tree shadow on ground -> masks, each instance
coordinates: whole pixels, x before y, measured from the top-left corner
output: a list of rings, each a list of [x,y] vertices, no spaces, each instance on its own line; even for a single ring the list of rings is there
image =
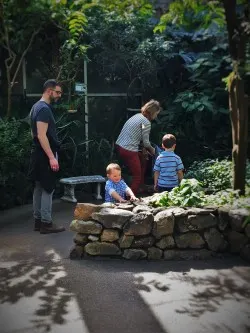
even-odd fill
[[[68,312],[67,308],[68,304],[72,297],[71,293],[67,291],[63,285],[63,280],[66,274],[60,262],[55,260],[53,251],[50,251],[47,256],[47,260],[38,263],[34,260],[19,262],[11,262],[4,264],[0,268],[0,304],[14,304],[27,297],[32,303],[38,305],[34,310],[31,321],[32,326],[45,332],[51,331],[54,324],[63,325],[66,321],[65,316]],[[32,297],[37,298],[36,302],[32,301]]]
[[[236,331],[229,326],[228,325],[224,325],[212,324],[209,328],[209,333],[219,333],[217,332],[224,333],[250,333],[250,326],[248,325],[244,325],[241,327],[241,331]]]
[[[187,272],[181,272],[177,270],[164,273],[148,273],[149,275],[142,273],[135,276],[134,283],[139,292],[146,292],[145,297],[156,311],[158,306],[170,307],[174,306],[173,309],[181,322],[182,315],[187,315],[195,319],[200,319],[202,323],[204,318],[218,318],[218,314],[223,313],[223,309],[227,310],[227,306],[231,306],[231,310],[235,318],[231,318],[233,324],[235,320],[239,328],[239,331],[227,324],[230,317],[226,314],[220,316],[221,323],[215,323],[207,322],[207,327],[202,324],[204,332],[217,333],[215,332],[228,333],[250,333],[250,297],[250,267],[234,267],[227,269],[223,266],[223,269],[208,269],[201,270],[191,269]],[[217,313],[216,317],[202,316],[211,313]],[[155,295],[154,296],[146,295],[151,292]],[[240,318],[242,318],[242,322],[239,322]],[[183,289],[183,296],[181,291]]]
[[[250,316],[250,269],[238,269],[236,268],[232,270],[235,276],[231,276],[225,271],[218,271],[216,275],[209,275],[202,277],[196,277],[189,275],[176,276],[175,279],[193,286],[197,288],[191,295],[188,307],[183,307],[175,311],[178,313],[184,313],[197,318],[204,314],[206,312],[213,312],[217,311],[224,301],[232,300],[239,302],[244,301],[248,306],[248,313]]]
[[[166,291],[170,290],[170,285],[164,284],[160,282],[155,279],[148,281],[150,282],[145,283],[144,280],[143,276],[139,276],[135,278],[134,282],[138,290],[143,291],[149,292],[154,288],[158,290],[164,292],[168,292]]]

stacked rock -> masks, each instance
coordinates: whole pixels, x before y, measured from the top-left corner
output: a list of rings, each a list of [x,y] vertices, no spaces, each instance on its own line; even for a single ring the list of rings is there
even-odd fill
[[[119,257],[127,259],[147,259],[156,260],[160,259],[171,260],[205,259],[227,250],[233,253],[239,253],[245,258],[250,260],[250,225],[243,226],[248,213],[247,209],[233,210],[222,208],[180,208],[176,207],[168,208],[154,208],[144,203],[124,204],[115,205],[111,204],[96,205],[87,203],[78,203],[75,209],[74,218],[70,226],[71,231],[75,232],[74,240],[75,244],[70,254],[71,258],[95,257],[99,256],[114,257]]]

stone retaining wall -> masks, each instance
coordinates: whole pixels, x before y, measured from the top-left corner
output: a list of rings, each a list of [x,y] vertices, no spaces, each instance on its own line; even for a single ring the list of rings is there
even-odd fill
[[[118,205],[108,204],[98,205],[83,203],[78,203],[74,213],[75,218],[70,225],[71,231],[75,232],[74,240],[75,244],[70,253],[71,259],[96,256],[117,257],[128,259],[175,260],[206,259],[219,253],[229,252],[240,255],[245,259],[250,261],[250,223],[243,228],[243,223],[248,216],[248,211],[244,209],[231,210],[227,208],[208,208],[204,209],[196,208],[153,208],[147,205],[137,204],[122,204]]]

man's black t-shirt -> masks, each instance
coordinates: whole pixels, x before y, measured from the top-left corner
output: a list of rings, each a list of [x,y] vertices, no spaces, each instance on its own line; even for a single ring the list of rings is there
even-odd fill
[[[37,146],[41,147],[40,143],[37,137],[37,123],[38,121],[43,122],[48,124],[47,135],[50,145],[52,150],[57,150],[59,146],[59,143],[56,131],[56,126],[54,117],[51,108],[51,106],[44,101],[41,101],[41,100],[34,104],[34,105],[31,110],[30,114],[31,122],[31,127],[33,135],[33,143]]]

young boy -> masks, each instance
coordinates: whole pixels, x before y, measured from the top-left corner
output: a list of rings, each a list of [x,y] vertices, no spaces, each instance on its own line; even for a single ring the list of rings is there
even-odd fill
[[[108,180],[106,183],[105,190],[105,202],[114,202],[112,203],[119,202],[126,202],[126,195],[128,196],[131,201],[133,201],[138,200],[132,191],[127,185],[121,178],[121,169],[119,165],[114,163],[112,163],[108,165],[106,169]]]
[[[176,139],[174,135],[170,134],[163,135],[162,143],[162,147],[164,151],[160,153],[155,162],[154,169],[154,187],[155,191],[161,192],[166,191],[170,192],[173,188],[178,186],[180,182],[183,178],[183,171],[184,167],[181,158],[177,155],[174,152],[176,145]]]

